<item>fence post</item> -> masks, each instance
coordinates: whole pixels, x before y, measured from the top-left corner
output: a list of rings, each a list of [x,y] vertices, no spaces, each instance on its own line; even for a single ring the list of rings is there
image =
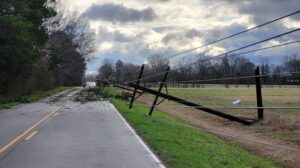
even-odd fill
[[[154,109],[156,105],[158,99],[160,95],[162,89],[164,85],[167,78],[168,74],[170,70],[170,67],[168,66],[165,73],[164,77],[161,83],[160,82],[160,86],[155,98],[150,110],[149,115],[151,116]]]
[[[136,86],[133,93],[129,107],[129,109],[131,109],[134,101],[135,100],[135,96],[137,91],[138,85],[139,87],[140,80],[142,76],[144,68],[144,64],[142,64],[140,72],[138,78],[137,83],[136,81]]]
[[[261,89],[261,80],[260,75],[259,68],[258,65],[255,71],[255,74],[256,78],[255,76],[256,86],[256,90],[257,104],[258,110],[257,108],[258,115],[258,119],[259,121],[264,119],[264,109],[261,107],[263,107],[263,103]]]

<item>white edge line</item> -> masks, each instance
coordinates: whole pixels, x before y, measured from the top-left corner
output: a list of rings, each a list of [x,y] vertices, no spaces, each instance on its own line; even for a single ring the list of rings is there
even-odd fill
[[[163,164],[158,158],[150,149],[145,143],[138,135],[135,130],[131,127],[125,119],[115,107],[112,103],[109,103],[112,107],[114,110],[123,121],[127,127],[131,130],[134,135],[146,150],[154,160],[159,166],[161,168],[166,168]]]

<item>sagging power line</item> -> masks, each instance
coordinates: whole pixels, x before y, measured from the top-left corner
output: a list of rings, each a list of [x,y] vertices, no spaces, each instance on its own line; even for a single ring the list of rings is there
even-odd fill
[[[143,63],[139,76],[137,80],[128,81],[123,84],[127,87],[135,88],[134,89],[133,95],[131,99],[130,107],[132,107],[133,103],[136,99],[135,95],[138,90],[152,94],[156,96],[150,110],[149,115],[151,115],[154,108],[165,100],[170,100],[176,102],[180,104],[194,108],[204,112],[237,122],[247,125],[250,125],[256,122],[262,121],[264,119],[263,110],[264,110],[262,98],[261,87],[261,80],[260,78],[264,75],[260,75],[259,66],[255,70],[255,76],[247,76],[232,78],[230,80],[235,79],[248,78],[255,78],[256,87],[256,91],[257,107],[244,107],[250,109],[256,109],[258,113],[257,119],[249,119],[225,113],[193,102],[177,97],[167,94],[161,92],[163,87],[165,86],[166,80],[169,72],[181,69],[188,66],[192,66],[199,63],[199,60],[198,61],[173,68],[172,70],[168,67],[165,72],[160,72],[144,77],[142,77],[144,67]],[[202,63],[210,60],[220,58],[229,54],[234,53],[237,51],[245,49],[268,41],[290,34],[300,30],[300,28],[292,30],[270,37],[263,40],[252,43],[223,53],[215,56],[210,57],[206,59],[200,60]],[[164,77],[160,83],[158,91],[154,90],[145,86],[145,79],[153,78],[153,77],[164,75]],[[300,40],[296,41],[288,42],[281,44],[253,50],[240,53],[240,54],[244,54],[268,49],[283,46],[300,42]],[[267,23],[257,26],[254,28],[244,31],[245,32],[249,31],[262,26],[268,24],[268,21]],[[139,85],[140,80],[144,80],[144,86]],[[222,79],[211,79],[214,80],[229,80],[227,77]],[[163,98],[163,100],[157,103],[159,97]],[[244,33],[240,32],[232,36],[232,37],[237,35]],[[227,39],[231,37],[227,37],[227,38],[219,40],[221,41]],[[266,107],[269,108],[277,108],[275,107]],[[278,18],[273,21],[279,20]],[[295,71],[290,73],[296,73]],[[299,13],[300,11],[294,12]],[[190,80],[186,82],[191,82]],[[136,84],[133,83],[136,82]]]
[[[263,43],[271,40],[274,39],[290,34],[300,30],[300,28],[298,28],[293,30],[274,36],[254,43],[232,50],[218,55],[205,59],[201,61],[204,62],[221,57],[222,57],[229,54],[233,53],[237,51],[251,47],[261,43]],[[165,73],[166,72],[160,72],[162,73],[158,73],[145,77],[139,79],[139,80],[143,80],[151,78],[158,76],[159,76]],[[188,64],[178,67],[174,69],[169,70],[171,71],[174,71],[187,66],[191,66],[200,62],[194,62],[189,64]],[[125,82],[126,83],[130,83],[138,81],[138,80],[134,80]]]
[[[201,46],[186,50],[182,52],[180,52],[176,54],[172,55],[159,59],[158,60],[158,61],[162,60],[166,60],[177,56],[182,55],[189,52],[205,47],[206,47],[213,44],[229,39],[234,37],[248,32],[264,26],[272,23],[283,19],[294,15],[300,13],[300,10],[291,13],[278,18],[272,20],[259,25],[253,27],[242,31],[222,38],[211,42],[203,45]],[[149,64],[147,63],[146,63],[144,64]]]
[[[300,71],[296,71],[292,72],[285,72],[277,74],[260,75],[243,76],[237,77],[221,78],[214,79],[198,80],[181,81],[176,81],[164,82],[165,84],[172,83],[188,83],[203,82],[220,81],[229,80],[244,79],[260,77],[266,77],[283,76],[288,76],[292,74],[300,74]],[[155,84],[153,83],[147,83],[150,84]],[[160,83],[162,82],[158,82],[156,83]]]
[[[264,23],[253,27],[242,31],[222,38],[211,42],[198,47],[197,47],[180,52],[176,54],[165,57],[160,59],[160,60],[164,60],[168,59],[184,54],[201,48],[217,43],[234,37],[245,33],[253,30],[264,26],[272,23],[283,19],[299,13],[300,13],[300,9],[299,11],[294,12],[283,16],[270,21]]]

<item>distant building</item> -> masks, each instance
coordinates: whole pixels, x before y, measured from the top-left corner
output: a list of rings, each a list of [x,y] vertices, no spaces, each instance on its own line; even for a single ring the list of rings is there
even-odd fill
[[[86,82],[85,86],[83,87],[88,88],[95,88],[96,86],[96,82]]]

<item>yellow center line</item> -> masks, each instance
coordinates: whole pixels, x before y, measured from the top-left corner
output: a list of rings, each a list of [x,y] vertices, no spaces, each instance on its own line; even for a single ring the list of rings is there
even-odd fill
[[[27,141],[29,141],[31,139],[33,139],[31,138],[39,132],[37,131],[32,132],[29,136],[28,136],[24,139]]]
[[[60,113],[56,113],[53,115],[54,117],[58,115]]]
[[[34,129],[41,124],[51,116],[63,107],[63,105],[60,106],[54,110],[50,112],[44,117],[36,123],[21,134],[0,149],[0,154],[2,154],[4,152],[19,141],[20,140],[23,138],[30,132]]]

